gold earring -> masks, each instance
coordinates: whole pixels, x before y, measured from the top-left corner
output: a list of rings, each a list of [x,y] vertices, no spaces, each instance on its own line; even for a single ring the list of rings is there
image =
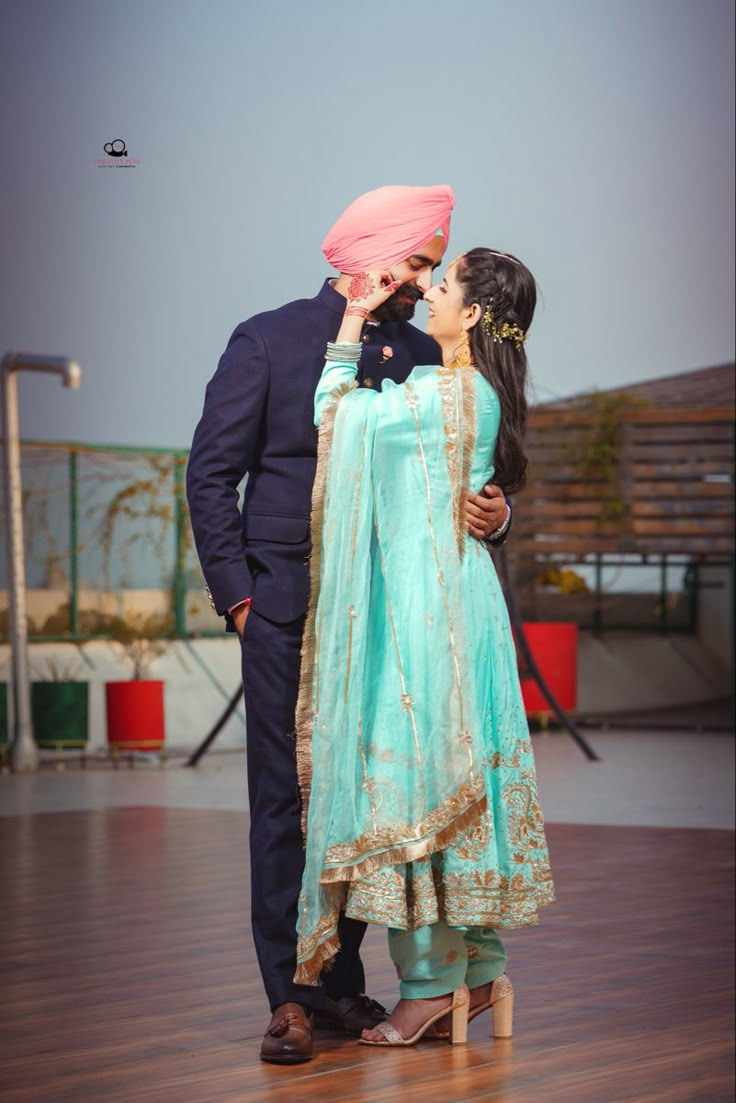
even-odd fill
[[[472,367],[472,359],[468,332],[463,330],[459,344],[456,349],[450,366],[457,369],[464,368]]]

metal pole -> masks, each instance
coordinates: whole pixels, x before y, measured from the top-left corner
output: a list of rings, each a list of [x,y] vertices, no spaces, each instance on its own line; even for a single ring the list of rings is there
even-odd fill
[[[69,624],[71,636],[76,639],[79,634],[78,599],[78,454],[70,449],[69,456],[69,519],[70,541],[70,600],[69,605],[70,611]]]
[[[667,604],[668,600],[667,577],[667,555],[663,553],[660,563],[660,593],[659,614],[658,618],[659,622],[659,629],[661,634],[667,634],[668,630],[668,613]]]
[[[173,586],[175,626],[175,634],[180,637],[186,635],[186,603],[185,580],[184,574],[185,562],[184,527],[186,523],[186,516],[184,506],[184,481],[185,461],[175,456],[174,461],[175,530],[175,570]]]
[[[10,752],[11,768],[16,772],[31,772],[37,770],[39,759],[32,728],[27,640],[26,586],[23,541],[23,519],[19,435],[17,374],[3,364],[3,383],[4,405],[3,428],[5,443],[5,486],[7,529],[7,556],[9,571],[9,597],[12,671],[14,699],[14,736]]]
[[[731,713],[732,725],[736,723],[736,642],[733,635],[736,630],[736,557],[732,555],[730,559],[729,582],[730,596],[730,644],[731,652],[730,656],[731,678],[731,700],[732,704]]]
[[[686,570],[686,576],[689,582],[688,588],[689,608],[689,630],[693,635],[697,633],[699,621],[700,601],[700,569],[698,561],[692,560]]]
[[[9,604],[14,704],[14,737],[10,751],[11,769],[16,772],[32,772],[38,770],[39,754],[33,735],[30,693],[23,522],[18,403],[17,373],[21,370],[48,372],[61,375],[65,386],[76,389],[81,383],[81,371],[77,363],[66,358],[40,356],[11,351],[4,356],[0,368],[3,398],[3,428],[5,455],[5,497],[7,524],[7,554],[9,570]]]
[[[602,626],[602,599],[601,595],[602,587],[602,561],[601,554],[597,553],[595,561],[595,593],[593,617],[593,633],[597,635],[601,632]]]
[[[242,683],[241,683],[222,714],[216,722],[214,726],[205,738],[192,754],[185,764],[188,768],[196,766],[201,758],[207,751],[217,736],[236,709],[244,690]]]

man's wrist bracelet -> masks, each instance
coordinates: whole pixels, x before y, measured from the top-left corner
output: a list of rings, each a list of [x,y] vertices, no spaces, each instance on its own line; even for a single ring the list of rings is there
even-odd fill
[[[511,510],[507,503],[506,508],[506,517],[502,525],[497,529],[490,533],[487,539],[492,540],[498,539],[500,537],[507,531],[511,521]]]

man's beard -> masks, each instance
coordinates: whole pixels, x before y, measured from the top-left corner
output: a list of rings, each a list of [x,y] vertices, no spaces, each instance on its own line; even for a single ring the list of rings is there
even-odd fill
[[[402,322],[409,321],[414,315],[416,303],[423,298],[423,294],[416,286],[403,285],[394,294],[378,307],[371,311],[372,317],[379,322],[397,321]]]

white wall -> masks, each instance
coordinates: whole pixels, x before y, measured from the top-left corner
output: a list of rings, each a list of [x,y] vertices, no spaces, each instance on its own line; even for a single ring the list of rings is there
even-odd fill
[[[699,605],[698,638],[706,649],[728,670],[732,670],[734,641],[732,571],[728,566],[705,566],[700,569],[699,575],[701,587]]]
[[[234,635],[227,638],[186,642],[176,641],[168,645],[166,653],[152,661],[149,677],[164,680],[166,736],[167,746],[173,750],[192,750],[198,746],[224,710],[241,681],[240,646]],[[32,644],[29,649],[32,672],[42,673],[49,659],[61,672],[72,666],[89,681],[89,748],[92,753],[106,748],[105,696],[104,682],[131,678],[131,669],[119,645],[95,640],[78,648],[70,644]],[[237,711],[219,734],[215,746],[220,749],[243,747],[245,743],[245,724],[242,700]],[[0,680],[9,680],[10,660],[9,647],[3,644],[0,648]]]

